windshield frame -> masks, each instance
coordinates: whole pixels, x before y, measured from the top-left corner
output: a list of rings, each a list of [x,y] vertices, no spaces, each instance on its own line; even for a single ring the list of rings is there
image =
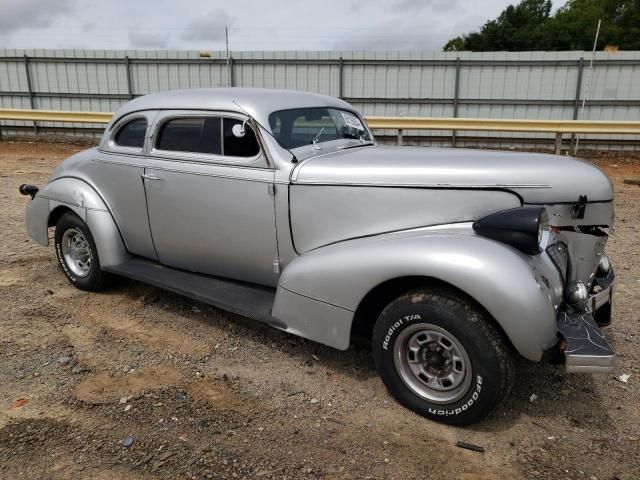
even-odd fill
[[[357,111],[349,109],[332,106],[319,106],[315,107],[300,107],[275,110],[270,113],[268,117],[268,127],[271,134],[280,146],[288,150],[304,152],[310,150],[314,153],[326,152],[328,147],[331,149],[339,149],[347,147],[354,147],[360,145],[370,145],[375,144],[375,139],[364,119]],[[273,116],[286,112],[303,111],[310,110],[330,110],[347,113],[357,118],[364,129],[362,134],[369,139],[349,138],[351,137],[331,138],[323,140],[321,135],[316,142],[294,146],[284,144],[278,134],[274,133],[274,126],[272,123]],[[319,129],[325,126],[327,125],[319,125]]]

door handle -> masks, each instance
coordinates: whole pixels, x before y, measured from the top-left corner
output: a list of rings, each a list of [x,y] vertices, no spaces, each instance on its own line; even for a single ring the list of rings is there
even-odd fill
[[[162,180],[161,178],[148,174],[141,174],[142,178],[146,180],[151,180],[155,181]]]

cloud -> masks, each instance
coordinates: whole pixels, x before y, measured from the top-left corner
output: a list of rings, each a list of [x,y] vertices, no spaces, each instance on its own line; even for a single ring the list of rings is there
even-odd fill
[[[185,32],[181,36],[181,40],[192,41],[207,41],[212,42],[224,40],[225,36],[225,26],[230,25],[232,19],[224,9],[217,8],[204,15],[192,19],[187,25]]]
[[[397,0],[390,6],[390,11],[402,13],[406,13],[411,11],[422,10],[428,7],[429,8],[436,12],[441,12],[451,10],[458,6],[457,0],[423,0],[419,1],[415,0]]]
[[[320,2],[292,2],[288,0],[236,0],[232,2],[203,2],[199,0],[113,0],[98,2],[94,0],[0,0],[0,48],[71,48],[80,45],[89,49],[125,49],[130,48],[153,49],[207,49],[223,47],[225,24],[230,26],[230,39],[233,50],[440,50],[448,39],[477,28],[489,19],[498,15],[511,0],[371,0],[324,0]]]
[[[63,17],[72,12],[77,0],[59,0],[55,1],[45,0],[0,0],[0,34],[4,34],[23,29],[36,28],[45,28],[51,26],[54,21],[59,17]]]
[[[337,37],[332,46],[335,50],[363,50],[368,51],[383,50],[387,51],[396,50],[439,50],[449,37],[448,32],[442,32],[438,28],[420,27],[419,22],[415,22],[413,18],[408,19],[401,15],[396,15],[378,22],[368,28],[354,31],[341,37]]]
[[[423,35],[416,34],[409,36],[404,35],[390,36],[382,36],[375,34],[365,35],[346,37],[335,42],[333,46],[334,49],[345,51],[352,50],[375,51],[412,50],[423,50],[427,51],[436,50],[440,50],[442,45],[449,39],[447,35]]]
[[[150,49],[163,49],[167,47],[169,36],[168,34],[162,34],[148,33],[137,31],[130,31],[128,35],[129,43],[133,48]]]

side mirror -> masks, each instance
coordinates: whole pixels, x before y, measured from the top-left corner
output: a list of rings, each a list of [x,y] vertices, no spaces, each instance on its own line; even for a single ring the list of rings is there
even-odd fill
[[[232,128],[232,132],[234,136],[238,138],[242,138],[245,136],[246,132],[245,125],[246,125],[246,121],[241,124],[234,124]]]

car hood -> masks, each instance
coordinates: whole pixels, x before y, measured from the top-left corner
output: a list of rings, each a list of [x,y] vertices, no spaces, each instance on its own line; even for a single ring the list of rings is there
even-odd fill
[[[400,186],[453,189],[499,189],[512,191],[517,194],[527,203],[544,204],[564,202],[578,202],[580,195],[586,195],[589,202],[611,201],[613,196],[610,180],[602,171],[591,163],[570,157],[520,152],[414,147],[389,147],[376,145],[347,149],[315,156],[300,163],[292,173],[292,182],[296,184],[357,185],[396,187]]]

